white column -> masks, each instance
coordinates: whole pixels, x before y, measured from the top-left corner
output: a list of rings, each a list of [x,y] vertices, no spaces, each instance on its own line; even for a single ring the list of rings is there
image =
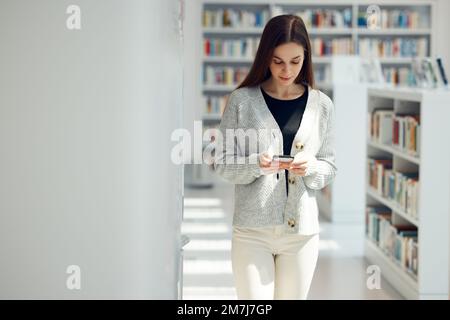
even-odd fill
[[[5,0],[0,3],[1,54],[0,59],[0,193],[0,298],[58,298],[62,299],[119,298],[171,299],[177,297],[178,262],[182,195],[181,167],[170,162],[171,132],[181,126],[181,89],[182,85],[181,46],[178,34],[178,0],[137,0],[130,3],[118,0],[76,1],[81,10],[81,30],[68,30],[66,26],[66,8],[72,2],[43,0],[39,1]],[[71,264],[81,268],[81,290],[68,290],[66,269]]]

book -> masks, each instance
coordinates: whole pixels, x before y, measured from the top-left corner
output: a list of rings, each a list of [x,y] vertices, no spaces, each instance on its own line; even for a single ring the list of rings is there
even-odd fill
[[[376,58],[361,58],[361,64],[360,81],[364,83],[372,83],[383,84],[385,80],[382,70],[380,60]]]
[[[427,76],[422,64],[421,59],[417,58],[412,60],[411,66],[414,76],[415,81],[415,85],[418,87],[427,87],[428,83]]]
[[[388,110],[382,109],[375,109],[372,115],[372,119],[371,140],[383,144],[387,145],[391,145],[392,141],[392,136],[393,132],[392,128],[393,124],[394,111],[392,109]]]
[[[396,114],[393,119],[392,146],[395,148],[414,156],[418,156],[419,152],[420,126],[420,115],[416,114]]]
[[[432,88],[436,88],[438,85],[438,79],[436,75],[436,70],[434,68],[430,58],[423,58],[422,61],[423,67],[425,71],[426,79],[427,77],[428,86]]]
[[[383,221],[387,221],[390,223],[392,215],[391,209],[383,205],[371,205],[366,207],[366,233],[369,238],[374,241],[378,243],[380,240],[380,234],[382,226],[379,224]]]
[[[429,57],[424,58],[416,58],[412,60],[411,67],[414,78],[414,83],[417,87],[426,88],[448,88],[448,82],[442,62],[441,58],[434,59]]]
[[[448,81],[445,72],[442,62],[442,60],[441,58],[437,58],[436,61],[438,68],[439,72],[442,82],[446,88],[447,86],[448,88]]]
[[[428,40],[424,37],[413,39],[411,39],[396,37],[391,39],[362,38],[358,41],[358,52],[363,57],[389,57],[406,58],[423,57],[427,56],[428,48]]]

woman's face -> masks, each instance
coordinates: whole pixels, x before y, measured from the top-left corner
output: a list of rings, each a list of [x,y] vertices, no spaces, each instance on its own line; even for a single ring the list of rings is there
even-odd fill
[[[293,83],[299,74],[301,70],[303,64],[304,58],[304,50],[303,46],[293,42],[288,42],[290,43],[283,44],[275,48],[271,63],[270,64],[270,69],[273,79],[278,84],[283,86],[287,86]]]

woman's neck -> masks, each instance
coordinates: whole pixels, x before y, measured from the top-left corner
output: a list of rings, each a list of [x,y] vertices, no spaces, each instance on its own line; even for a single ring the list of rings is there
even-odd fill
[[[261,85],[265,92],[269,93],[272,96],[279,99],[294,99],[304,94],[305,88],[303,85],[294,83],[288,86],[278,85],[275,82],[272,77],[261,84]]]

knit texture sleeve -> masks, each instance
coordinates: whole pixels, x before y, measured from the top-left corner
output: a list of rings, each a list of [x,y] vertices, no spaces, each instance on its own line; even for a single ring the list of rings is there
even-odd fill
[[[325,132],[323,135],[323,139],[319,150],[307,170],[306,174],[303,178],[306,186],[312,189],[319,190],[323,188],[327,185],[332,182],[337,172],[337,168],[335,164],[334,133],[334,105],[330,98],[321,93],[322,97],[320,103],[325,112],[323,113],[325,124],[324,128]]]
[[[218,136],[216,137],[214,155],[213,170],[225,180],[234,184],[250,184],[263,174],[259,164],[259,154],[255,153],[247,155],[239,148],[235,131],[238,127],[239,104],[241,100],[238,93],[235,91],[230,95],[219,126]]]

